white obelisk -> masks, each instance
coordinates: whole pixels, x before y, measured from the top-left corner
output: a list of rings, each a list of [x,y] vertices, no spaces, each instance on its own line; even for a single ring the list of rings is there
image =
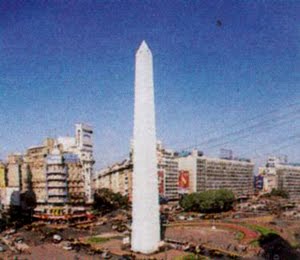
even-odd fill
[[[153,79],[153,72],[152,53],[144,40],[136,53],[135,68],[135,94],[134,113],[133,168],[133,186],[132,209],[132,226],[131,245],[133,251],[149,254],[157,250],[160,239],[159,204],[157,166],[155,120],[154,94]]]

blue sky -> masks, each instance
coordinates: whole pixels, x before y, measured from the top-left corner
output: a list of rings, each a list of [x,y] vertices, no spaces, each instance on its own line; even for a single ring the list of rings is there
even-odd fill
[[[0,1],[0,157],[5,158],[8,153],[16,151],[23,152],[29,146],[39,144],[47,136],[73,135],[75,122],[87,122],[94,126],[95,134],[94,139],[96,164],[98,168],[120,159],[128,152],[132,134],[133,116],[134,53],[144,38],[152,50],[154,59],[157,135],[167,147],[177,149],[197,146],[207,154],[218,157],[220,147],[232,149],[235,155],[254,158],[258,163],[262,163],[268,154],[287,154],[291,161],[300,161],[299,134],[300,61],[299,56],[300,30],[299,24],[300,2],[296,1],[217,1],[8,1]],[[245,137],[233,134],[241,129],[245,130]],[[221,137],[215,144],[210,138]],[[218,20],[222,23],[219,27]]]

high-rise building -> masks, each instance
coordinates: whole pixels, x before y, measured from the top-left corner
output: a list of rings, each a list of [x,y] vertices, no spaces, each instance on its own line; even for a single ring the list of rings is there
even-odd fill
[[[288,163],[286,157],[282,159],[282,158],[272,156],[268,158],[267,162],[265,167],[259,167],[259,173],[263,176],[264,180],[263,187],[263,192],[268,193],[272,191],[272,189],[280,189],[286,191],[292,200],[300,200],[300,163]]]
[[[131,159],[126,159],[120,163],[116,163],[99,171],[96,175],[93,181],[93,185],[95,190],[105,188],[109,189],[113,192],[122,194],[124,196],[128,196],[131,201],[132,197],[132,179],[133,165]]]
[[[85,199],[87,203],[92,203],[93,201],[92,179],[93,177],[93,166],[95,162],[93,156],[93,147],[92,136],[93,132],[92,127],[86,124],[76,124],[76,146],[78,150],[77,153],[79,156],[80,160],[82,164],[82,168],[84,176]]]
[[[279,165],[276,167],[276,171],[278,176],[278,188],[287,192],[291,200],[300,200],[300,163],[296,164],[289,163],[291,164],[283,164]]]
[[[51,153],[47,155],[45,168],[46,172],[46,203],[49,205],[55,205],[62,206],[68,202],[68,195],[67,191],[68,186],[67,177],[67,169],[64,163],[62,154],[56,146],[51,152]]]
[[[131,146],[131,150],[129,158],[119,163],[116,163],[110,166],[99,171],[95,176],[93,183],[94,189],[107,188],[114,192],[118,192],[129,197],[130,200],[132,197],[132,179],[133,165],[132,160],[133,146]],[[158,183],[159,195],[168,199],[173,200],[178,199],[178,164],[174,150],[164,148],[161,142],[157,140],[157,157]]]
[[[24,163],[22,169],[23,170],[22,174],[24,177],[24,182],[27,183],[27,187],[31,189],[35,193],[36,201],[38,205],[42,205],[46,203],[47,199],[46,186],[46,157],[54,148],[55,139],[47,138],[42,145],[37,146],[33,146],[28,148],[24,156]]]
[[[253,176],[254,164],[248,161],[240,159],[226,159],[212,158],[204,156],[196,150],[191,153],[189,153],[184,156],[178,156],[178,162],[179,172],[183,172],[188,173],[188,179],[189,187],[188,192],[200,192],[212,189],[218,189],[222,188],[232,190],[238,198],[247,197],[251,196],[253,193]]]
[[[90,207],[90,203],[93,201],[91,183],[94,162],[93,158],[92,131],[91,127],[85,124],[76,124],[76,137],[60,137],[56,139],[47,138],[42,145],[28,148],[24,155],[12,155],[8,157],[7,166],[7,184],[8,188],[17,188],[21,192],[21,196],[27,192],[33,192],[37,205],[35,212],[34,217],[41,219],[61,219],[86,217],[85,210]]]
[[[12,187],[21,187],[21,167],[23,160],[23,158],[21,154],[12,154],[8,156],[7,161],[7,186]]]
[[[172,200],[177,199],[178,199],[178,163],[176,159],[175,158],[175,153],[174,151],[170,149],[166,149],[163,147],[161,142],[157,142],[157,146],[158,168],[158,178],[159,194],[162,196]]]

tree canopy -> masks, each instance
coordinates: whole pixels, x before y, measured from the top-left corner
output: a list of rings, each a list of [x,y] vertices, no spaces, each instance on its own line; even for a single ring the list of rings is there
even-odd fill
[[[191,211],[207,213],[213,213],[217,212],[226,211],[232,208],[235,197],[232,191],[224,189],[217,190],[210,190],[198,193],[192,193],[188,195],[184,196],[180,202],[181,207],[186,211]]]
[[[127,196],[124,196],[119,193],[115,193],[110,190],[106,188],[96,190],[94,196],[94,209],[100,210],[104,213],[112,211],[116,209],[125,208],[129,207],[129,201]]]
[[[287,192],[281,189],[276,189],[274,187],[270,193],[270,196],[278,196],[284,198],[289,198],[289,196]]]

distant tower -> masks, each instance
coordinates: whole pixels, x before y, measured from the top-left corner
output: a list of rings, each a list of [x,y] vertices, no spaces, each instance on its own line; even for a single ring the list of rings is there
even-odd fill
[[[85,189],[85,202],[89,204],[93,202],[92,180],[93,172],[94,159],[93,158],[93,144],[92,139],[93,131],[92,127],[86,124],[80,123],[81,124],[76,124],[76,133],[75,138],[76,146],[78,150],[79,156],[82,164],[85,181],[84,183]]]
[[[135,92],[134,115],[133,165],[134,169],[133,174],[132,223],[132,230],[131,243],[133,251],[145,253],[151,253],[157,250],[160,239],[159,206],[157,167],[156,142],[155,123],[154,93],[153,80],[153,74],[152,53],[144,40],[136,53],[135,70]]]

